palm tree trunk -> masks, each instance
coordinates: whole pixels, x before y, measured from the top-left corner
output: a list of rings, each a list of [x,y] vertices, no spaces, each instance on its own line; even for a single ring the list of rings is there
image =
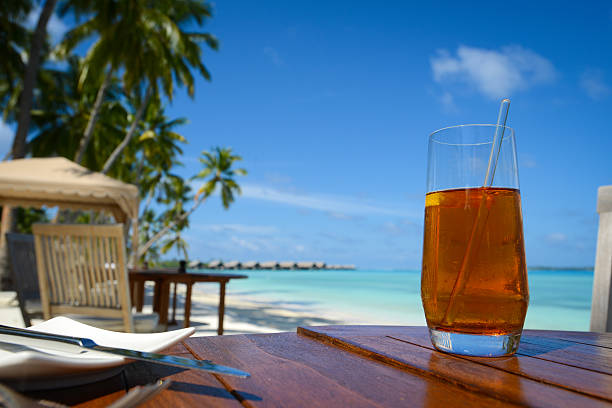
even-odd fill
[[[26,139],[28,134],[30,121],[30,114],[33,98],[33,92],[36,85],[36,76],[38,71],[40,60],[40,56],[46,33],[46,27],[55,7],[57,0],[47,0],[44,5],[39,17],[33,36],[23,82],[23,90],[20,99],[20,104],[18,118],[18,127],[13,141],[12,150],[12,158],[16,159],[25,157],[26,151]]]
[[[184,257],[184,260],[187,262],[189,258],[188,259],[188,254],[187,250],[185,246],[183,246],[182,249]]]
[[[99,115],[104,97],[104,93],[109,85],[113,70],[109,69],[97,93],[95,102],[90,115],[83,137],[80,142],[78,150],[75,156],[74,160],[78,165],[82,161],[84,154],[91,139],[94,127]]]
[[[145,109],[152,94],[152,88],[148,87],[145,97],[137,111],[136,115],[124,139],[115,149],[111,154],[105,163],[100,173],[106,174],[110,169],[114,163],[119,157],[132,138],[136,130],[136,128],[142,117]]]
[[[206,196],[202,194],[202,196],[194,205],[190,210],[177,217],[169,224],[157,233],[143,245],[139,247],[138,256],[139,258],[157,241],[171,230],[175,225],[189,217],[199,206],[203,202],[206,200]]]
[[[47,0],[40,14],[33,36],[23,80],[23,90],[21,94],[20,99],[18,118],[18,127],[13,142],[11,150],[11,155],[13,159],[20,159],[25,157],[26,151],[26,141],[29,129],[30,119],[30,113],[32,105],[34,88],[36,87],[36,78],[40,62],[40,56],[46,33],[47,24],[55,7],[57,0]],[[12,282],[6,280],[10,276],[7,261],[7,247],[5,244],[0,250],[0,290],[12,289]],[[2,220],[9,226],[9,231],[15,231],[17,214],[16,207],[5,213],[6,220]]]
[[[141,212],[141,215],[144,215],[148,209],[151,203],[153,198],[154,198],[154,194],[150,193],[152,194],[148,194],[145,204]]]

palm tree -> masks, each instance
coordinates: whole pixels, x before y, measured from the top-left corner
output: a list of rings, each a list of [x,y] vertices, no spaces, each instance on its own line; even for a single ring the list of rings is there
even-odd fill
[[[165,178],[158,188],[159,191],[156,203],[166,206],[167,210],[157,216],[151,209],[145,209],[140,218],[146,232],[143,234],[141,230],[142,242],[147,242],[162,229],[172,221],[183,214],[186,203],[192,200],[191,187],[180,177],[172,175]],[[162,242],[161,252],[165,253],[174,246],[176,245],[178,250],[182,250],[186,251],[187,246],[185,245],[180,236],[181,231],[188,227],[188,219],[186,218],[174,225],[171,229],[174,233],[174,237]],[[153,261],[159,257],[150,253],[157,252],[161,249],[156,245],[158,241],[139,257],[143,260]]]
[[[141,197],[146,200],[143,212],[147,210],[152,200],[156,197],[160,197],[163,190],[168,183],[172,183],[177,176],[171,173],[172,169],[182,164],[176,157],[183,153],[179,143],[187,143],[185,137],[175,131],[176,127],[188,123],[186,118],[169,119],[164,112],[164,108],[157,97],[148,106],[143,119],[143,131],[137,140],[139,151],[136,182],[139,186]]]
[[[37,74],[44,43],[46,36],[46,27],[55,7],[57,0],[46,0],[38,19],[37,25],[34,32],[30,46],[23,82],[23,89],[20,98],[18,117],[18,127],[14,138],[11,152],[13,159],[21,158],[25,157],[26,151],[26,139],[28,134],[30,122],[30,112],[33,100],[33,95],[36,84]]]
[[[241,156],[234,155],[231,148],[224,148],[216,147],[213,152],[203,151],[200,160],[204,168],[195,176],[191,179],[202,179],[206,180],[197,192],[195,197],[196,201],[191,209],[176,216],[173,220],[139,248],[139,256],[146,252],[148,248],[178,224],[185,221],[215,190],[219,189],[223,206],[226,210],[235,201],[234,194],[241,194],[241,189],[234,179],[235,176],[247,174],[246,170],[241,168],[237,169],[232,168],[235,162],[243,160]]]
[[[218,44],[215,37],[207,33],[186,31],[183,27],[194,21],[199,28],[211,14],[210,6],[201,0],[133,0],[129,1],[115,0],[101,0],[94,2],[83,0],[71,0],[61,13],[71,10],[78,16],[91,13],[88,20],[67,33],[59,48],[60,54],[67,54],[83,41],[97,34],[98,38],[90,48],[85,59],[85,66],[81,76],[81,85],[90,78],[99,78],[121,71],[123,83],[126,93],[141,92],[142,102],[124,139],[108,158],[102,169],[106,174],[131,140],[150,98],[161,90],[170,100],[173,96],[174,84],[185,85],[190,96],[194,95],[194,78],[190,70],[194,68],[205,78],[210,80],[210,74],[202,62],[201,42],[205,42],[210,48],[217,49]],[[78,161],[89,143],[90,135],[98,115],[99,101],[103,100],[107,80],[102,80],[80,148],[75,157]]]
[[[82,133],[87,123],[89,110],[94,100],[96,89],[91,87],[78,88],[78,80],[82,65],[81,59],[74,56],[68,59],[66,68],[61,70],[46,68],[39,71],[39,91],[37,95],[36,103],[32,112],[32,120],[35,132],[29,146],[33,157],[45,157],[58,155],[68,158],[72,158],[77,150]],[[100,113],[100,122],[95,134],[94,139],[84,158],[84,165],[93,170],[98,170],[103,164],[100,155],[110,153],[113,143],[118,143],[124,136],[126,127],[128,123],[128,112],[121,102],[122,95],[115,79],[113,79]]]
[[[187,250],[189,246],[185,240],[181,236],[180,231],[177,231],[173,236],[165,241],[161,249],[162,254],[164,254],[174,247],[175,247],[180,258],[182,254],[182,258],[187,261],[189,259]]]
[[[23,24],[32,7],[31,1],[17,0],[8,0],[0,2],[0,44],[4,44],[0,49],[0,104],[3,108],[3,114],[5,121],[9,113],[7,108],[10,104],[9,101],[17,94],[15,91],[17,83],[21,82],[26,65],[21,51],[29,47],[29,35],[28,31]],[[13,106],[17,104],[13,101]]]

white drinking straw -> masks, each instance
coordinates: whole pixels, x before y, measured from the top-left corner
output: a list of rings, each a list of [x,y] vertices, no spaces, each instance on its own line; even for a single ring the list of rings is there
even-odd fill
[[[483,187],[489,187],[492,185],[499,156],[501,149],[501,144],[504,136],[506,120],[507,120],[510,103],[509,99],[506,98],[501,101],[495,132],[493,143],[491,149],[487,170],[484,181]]]
[[[468,269],[469,264],[476,246],[474,240],[480,240],[484,232],[484,228],[489,215],[489,211],[486,205],[488,194],[484,189],[476,217],[474,221],[464,256],[451,291],[445,313],[442,320],[443,324],[451,325],[454,320],[454,305],[457,295],[463,291],[467,281]],[[504,98],[501,103],[495,133],[483,186],[484,188],[491,187],[493,180],[503,138],[510,103],[510,99]]]

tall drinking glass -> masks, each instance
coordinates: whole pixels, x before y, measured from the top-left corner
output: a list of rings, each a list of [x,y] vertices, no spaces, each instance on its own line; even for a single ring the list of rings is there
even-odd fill
[[[485,180],[492,151],[496,125],[461,125],[442,129],[430,134],[429,142],[428,169],[421,291],[423,305],[432,343],[438,350],[458,354],[495,357],[514,354],[518,348],[529,299],[525,257],[515,138],[513,129],[505,127],[491,184]]]

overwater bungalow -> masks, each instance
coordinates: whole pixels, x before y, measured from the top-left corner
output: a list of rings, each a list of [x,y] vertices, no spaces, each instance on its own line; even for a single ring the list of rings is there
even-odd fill
[[[277,269],[279,264],[278,263],[277,261],[267,261],[265,262],[261,262],[259,265],[259,269],[269,269],[267,270],[273,269]]]
[[[285,262],[280,262],[278,265],[279,269],[282,269],[287,270],[296,268],[296,262],[292,261],[283,261]]]
[[[224,263],[223,265],[223,269],[240,269],[241,267],[241,262],[239,261],[235,261],[229,261]]]
[[[326,265],[326,263],[324,262],[320,262],[320,261],[318,262],[314,262],[314,268],[317,269],[324,269]]]
[[[244,269],[259,269],[260,265],[260,263],[256,261],[246,261],[241,264],[241,268]]]
[[[223,267],[223,262],[219,260],[213,260],[208,263],[208,268],[211,269],[219,269]]]
[[[204,264],[202,261],[198,260],[192,260],[187,265],[189,269],[200,269],[202,268]]]
[[[325,269],[330,270],[354,270],[356,269],[355,265],[350,264],[348,265],[334,264],[330,264],[325,266]]]
[[[297,262],[296,264],[296,268],[299,269],[313,269],[315,264],[315,262]]]

